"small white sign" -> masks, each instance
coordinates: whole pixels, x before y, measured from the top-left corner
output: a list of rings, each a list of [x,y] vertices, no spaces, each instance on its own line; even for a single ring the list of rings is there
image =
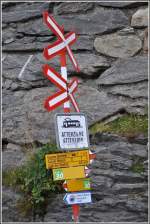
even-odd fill
[[[86,118],[85,114],[81,113],[71,113],[65,114],[67,113],[63,114],[56,114],[56,135],[58,148],[66,150],[71,149],[84,149],[89,147],[89,138],[87,124]]]
[[[64,199],[65,203],[70,205],[73,204],[78,204],[87,203],[91,203],[91,192],[89,191],[84,191],[86,192],[74,193],[68,193],[65,195],[63,201]]]

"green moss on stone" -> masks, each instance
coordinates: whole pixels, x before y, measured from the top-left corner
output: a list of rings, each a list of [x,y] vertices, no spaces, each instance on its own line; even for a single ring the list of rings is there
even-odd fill
[[[103,122],[97,123],[90,127],[90,132],[93,134],[100,132],[105,132],[117,134],[130,137],[139,135],[140,134],[144,134],[144,136],[147,136],[148,134],[148,117],[147,115],[141,116],[143,115],[128,114],[130,115],[125,115],[121,117],[116,119],[113,121],[106,124]]]
[[[140,174],[144,172],[144,166],[142,162],[137,162],[133,164],[131,168],[131,171],[135,173],[139,173]]]

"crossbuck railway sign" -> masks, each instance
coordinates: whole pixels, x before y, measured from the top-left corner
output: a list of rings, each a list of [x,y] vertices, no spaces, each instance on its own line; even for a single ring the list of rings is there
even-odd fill
[[[60,149],[68,150],[84,149],[88,148],[89,146],[88,130],[87,125],[86,118],[85,114],[81,113],[70,113],[68,114],[56,114],[56,129],[57,137],[56,135],[57,140],[57,144]]]
[[[45,108],[49,111],[53,110],[57,107],[68,101],[70,99],[73,105],[77,112],[79,112],[79,109],[75,99],[73,95],[73,93],[77,90],[78,82],[77,78],[72,79],[72,80],[68,85],[65,79],[57,72],[54,69],[47,65],[44,65],[43,68],[44,75],[53,83],[60,89],[60,91],[53,95],[47,98],[45,102]]]
[[[58,25],[51,15],[48,15],[48,12],[46,12],[42,15],[44,16],[44,20],[47,25],[53,32],[58,38],[58,42],[57,40],[54,44],[50,45],[44,49],[44,56],[48,59],[50,59],[55,56],[59,54],[59,55],[65,51],[67,51],[68,54],[72,63],[74,66],[76,71],[79,71],[79,68],[75,58],[71,50],[70,45],[74,43],[76,41],[76,37],[74,32],[72,32],[68,33],[65,37],[64,35],[63,32],[64,34],[63,28]]]

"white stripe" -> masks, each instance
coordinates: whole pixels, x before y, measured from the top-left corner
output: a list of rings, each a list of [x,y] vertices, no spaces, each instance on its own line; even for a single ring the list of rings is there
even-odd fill
[[[94,160],[92,160],[94,159],[90,160],[90,164],[92,164]]]
[[[69,47],[70,46],[66,46],[67,50],[68,50],[68,54],[69,54],[75,66],[76,68],[77,66],[77,64],[73,55]]]
[[[67,92],[65,92],[60,95],[49,101],[49,106],[52,107],[53,106],[64,99],[67,98]]]
[[[76,102],[72,94],[69,94],[70,97],[72,101],[73,105],[78,113],[79,111],[80,113],[80,111],[77,104],[76,103]]]
[[[64,66],[62,66],[61,69],[61,73],[63,78],[67,81],[67,68]],[[69,99],[68,101],[64,103],[64,108],[70,108],[70,104]]]
[[[86,169],[85,167],[85,173],[87,177],[89,175],[91,171],[91,169]]]
[[[22,68],[20,74],[19,72],[18,78],[22,78],[21,77],[25,69],[33,56],[34,55],[30,55],[28,59]]]
[[[68,38],[67,36],[66,43],[68,44],[75,39],[75,33],[72,33]]]
[[[48,49],[48,55],[51,55],[64,48],[65,47],[65,43],[63,42],[53,47]]]
[[[4,61],[6,57],[5,55],[2,59],[2,61]]]
[[[70,108],[70,104],[69,99],[68,101],[64,103],[64,108]]]
[[[72,93],[77,86],[77,81],[74,81],[70,88],[69,89],[69,93]]]
[[[57,83],[58,83],[65,89],[67,89],[67,87],[66,83],[65,83],[60,79],[52,72],[48,69],[48,71],[47,75],[54,79]]]
[[[48,15],[48,21],[55,30],[59,35],[62,39],[64,42],[65,39],[61,31],[60,30],[51,19]]]
[[[66,81],[67,79],[67,71],[66,67],[61,66],[63,67],[61,67],[61,72],[62,76]]]
[[[62,33],[55,24],[50,18],[48,15],[48,21],[56,31],[62,39],[64,42],[65,40],[65,39]],[[66,46],[68,53],[70,56],[75,66],[76,68],[77,66],[77,64],[70,49],[69,46]]]
[[[75,34],[74,33],[63,42],[53,47],[48,49],[48,54],[51,55],[64,48],[73,40],[75,39]]]

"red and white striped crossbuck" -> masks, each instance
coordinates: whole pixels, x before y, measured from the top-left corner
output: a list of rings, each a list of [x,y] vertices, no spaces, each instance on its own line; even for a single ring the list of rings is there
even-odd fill
[[[79,112],[79,108],[75,99],[73,95],[73,94],[77,89],[78,84],[78,80],[77,78],[73,78],[71,82],[68,85],[65,79],[58,73],[52,68],[48,65],[47,64],[43,66],[43,71],[45,76],[60,89],[60,91],[51,96],[50,96],[45,100],[45,104],[44,105],[47,110],[50,111],[54,110],[57,107],[61,105],[69,100],[71,101],[76,111]]]
[[[76,59],[75,59],[70,47],[70,45],[74,43],[76,40],[76,36],[74,32],[70,32],[66,35],[62,34],[64,33],[63,28],[59,26],[51,15],[48,15],[48,12],[44,12],[43,14],[44,20],[47,25],[58,38],[58,40],[54,43],[51,45],[50,45],[44,49],[44,53],[43,53],[46,59],[50,59],[57,55],[61,55],[64,51],[68,51],[67,52],[71,61],[74,66],[76,71],[77,71],[78,73],[79,69]]]

